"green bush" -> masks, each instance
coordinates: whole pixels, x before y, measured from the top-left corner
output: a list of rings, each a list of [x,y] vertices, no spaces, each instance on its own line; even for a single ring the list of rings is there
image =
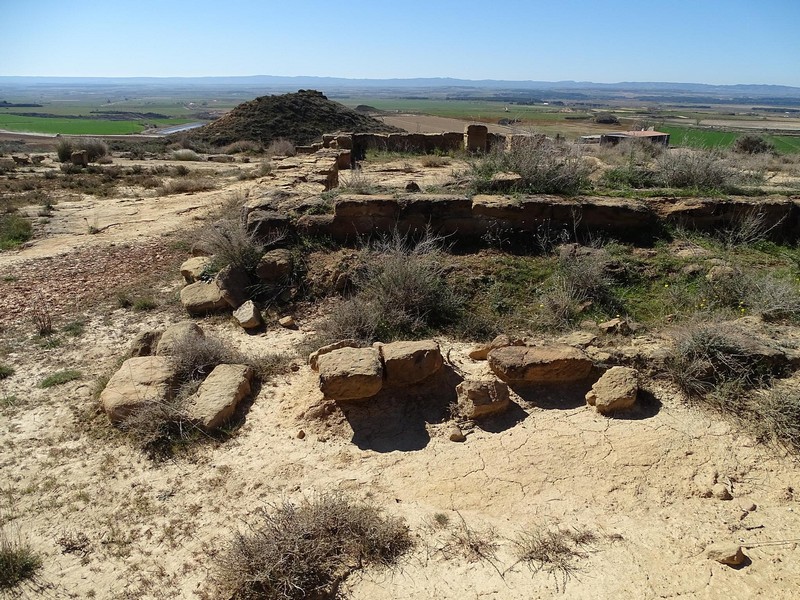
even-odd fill
[[[288,502],[260,513],[260,522],[235,535],[217,566],[217,582],[220,597],[236,600],[272,599],[285,600],[334,597],[340,584],[355,570],[371,564],[389,565],[412,546],[412,540],[407,526],[400,519],[383,517],[375,507],[332,494],[326,494],[296,505]]]
[[[755,154],[774,152],[775,149],[773,145],[763,138],[755,135],[748,135],[750,134],[738,137],[733,144],[733,150],[740,153]]]
[[[59,161],[63,163],[70,161],[71,156],[72,152],[76,149],[73,143],[69,139],[63,138],[57,143],[56,150],[57,156]]]
[[[23,216],[15,212],[8,212],[0,214],[0,250],[15,249],[32,237],[32,226],[29,220]]]

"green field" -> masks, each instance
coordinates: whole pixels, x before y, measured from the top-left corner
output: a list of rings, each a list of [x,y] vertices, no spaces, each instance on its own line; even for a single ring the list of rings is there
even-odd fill
[[[659,125],[655,128],[671,135],[670,142],[671,146],[680,146],[700,148],[729,148],[739,136],[746,135],[745,133],[683,127],[667,125]],[[777,152],[782,153],[800,153],[800,136],[778,135],[762,135],[762,137],[774,145]],[[752,135],[759,135],[756,131]]]
[[[127,120],[121,121],[92,119],[45,117],[29,117],[0,113],[0,129],[19,132],[63,134],[112,135],[132,134],[139,133],[145,129],[145,123]],[[187,119],[172,118],[155,120],[150,123],[163,127],[191,122]]]

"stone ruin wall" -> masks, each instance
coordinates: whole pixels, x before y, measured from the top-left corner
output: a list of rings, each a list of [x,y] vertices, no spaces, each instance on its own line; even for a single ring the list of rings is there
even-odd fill
[[[339,195],[333,202],[332,214],[298,215],[293,206],[278,206],[271,200],[250,202],[243,215],[249,230],[262,232],[272,226],[258,215],[270,215],[283,227],[310,234],[327,236],[342,242],[354,242],[365,236],[389,233],[397,229],[403,232],[421,231],[428,228],[439,234],[453,236],[453,241],[480,242],[491,236],[500,236],[512,240],[541,234],[544,228],[554,231],[565,230],[572,235],[604,235],[623,241],[649,243],[663,235],[665,226],[678,225],[704,232],[726,230],[747,219],[758,218],[774,241],[795,241],[800,239],[800,197],[740,198],[658,198],[636,199],[581,196],[573,198],[539,195],[525,197],[497,195],[438,195],[419,193],[407,193],[400,195]],[[499,144],[509,149],[525,136],[506,136],[489,133],[484,125],[468,125],[463,133],[387,134],[326,134],[321,143],[300,150],[313,153],[288,162],[285,166],[311,170],[306,180],[319,182],[328,190],[338,186],[338,171],[348,169],[370,149],[397,152],[427,153],[457,151],[484,152]]]

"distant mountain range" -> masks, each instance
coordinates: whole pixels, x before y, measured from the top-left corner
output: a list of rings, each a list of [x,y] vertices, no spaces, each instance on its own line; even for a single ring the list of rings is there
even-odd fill
[[[443,88],[540,90],[591,90],[613,92],[683,92],[695,94],[741,96],[777,96],[800,97],[800,87],[756,84],[718,85],[695,83],[663,82],[635,82],[599,83],[584,81],[525,81],[503,80],[475,80],[448,78],[364,79],[353,79],[334,77],[295,76],[297,77],[258,75],[254,76],[218,77],[40,77],[0,76],[0,88],[5,86],[68,85],[73,86],[96,85],[113,85],[184,86],[188,85],[207,86],[258,86],[293,89],[310,88],[318,89],[339,88],[394,88],[398,89]]]

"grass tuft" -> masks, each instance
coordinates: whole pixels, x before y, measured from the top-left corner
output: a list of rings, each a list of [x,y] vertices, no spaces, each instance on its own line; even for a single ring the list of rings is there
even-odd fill
[[[63,370],[52,374],[44,379],[39,383],[39,387],[45,389],[80,379],[82,376],[81,372],[73,369],[69,369],[67,370]]]
[[[27,580],[33,579],[36,573],[42,567],[42,560],[28,545],[10,538],[4,530],[0,529],[0,592],[6,592],[14,589]]]

